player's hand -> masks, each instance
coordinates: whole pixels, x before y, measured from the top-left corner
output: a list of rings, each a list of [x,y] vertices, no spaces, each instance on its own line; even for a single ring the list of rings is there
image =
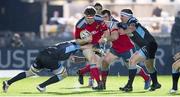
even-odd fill
[[[93,48],[93,50],[95,53],[100,55],[101,56],[105,56],[105,51],[102,49]]]
[[[119,29],[123,29],[124,30],[128,28],[128,25],[125,23],[119,22],[118,24],[117,22],[117,26]]]
[[[108,41],[107,38],[102,38],[97,42],[100,44],[106,43]]]

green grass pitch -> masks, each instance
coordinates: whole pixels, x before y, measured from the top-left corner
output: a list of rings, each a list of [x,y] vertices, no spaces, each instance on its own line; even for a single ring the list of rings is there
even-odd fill
[[[3,93],[1,88],[0,95],[0,97],[3,96],[15,96],[19,97],[19,96],[23,97],[28,96],[47,96],[51,97],[58,96],[77,96],[75,97],[82,96],[80,97],[89,96],[180,96],[180,93],[175,94],[177,95],[172,95],[168,94],[169,91],[172,85],[172,83],[171,76],[158,76],[159,80],[159,81],[162,85],[162,88],[152,92],[148,91],[143,89],[144,85],[144,83],[143,79],[138,76],[135,79],[133,86],[133,92],[126,93],[118,90],[120,86],[124,86],[127,81],[127,76],[112,76],[108,77],[107,84],[107,89],[103,91],[95,91],[88,87],[86,87],[88,83],[87,79],[89,78],[87,77],[85,77],[85,85],[79,85],[78,81],[77,80],[77,76],[70,76],[55,84],[48,86],[46,92],[44,93],[40,93],[36,90],[36,86],[40,83],[49,78],[47,77],[33,77],[22,80],[15,83],[11,85],[7,93]],[[2,87],[2,81],[8,79],[6,78],[1,78],[0,81],[0,87]]]

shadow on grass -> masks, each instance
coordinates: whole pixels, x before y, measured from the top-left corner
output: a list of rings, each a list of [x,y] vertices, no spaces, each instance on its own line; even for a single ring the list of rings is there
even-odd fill
[[[118,94],[131,93],[145,93],[149,91],[140,91],[132,92],[134,91],[130,92],[126,92],[118,90],[105,90],[107,91],[102,91],[101,95],[102,94]]]
[[[67,88],[63,87],[59,89],[74,89],[78,88],[83,89],[87,88],[91,89],[91,87],[87,86],[83,86],[79,87],[75,87]]]
[[[91,90],[93,91],[81,91],[67,92],[66,93],[60,92],[47,92],[43,93],[37,92],[21,92],[21,94],[32,94],[30,95],[35,94],[40,94],[47,95],[45,94],[56,95],[70,95],[83,94],[87,94],[88,95],[92,93],[105,94],[118,94],[123,92],[119,92],[118,90],[107,90],[101,91],[97,91],[93,90],[95,91]]]
[[[43,93],[37,92],[21,92],[21,94],[40,94],[47,95],[45,94],[58,95],[68,95],[81,94],[88,94],[93,92],[94,94],[94,91],[75,91],[73,92],[69,92],[65,93],[61,92],[47,92]]]
[[[172,94],[167,93],[168,96],[175,96],[180,95],[180,93],[176,93]]]

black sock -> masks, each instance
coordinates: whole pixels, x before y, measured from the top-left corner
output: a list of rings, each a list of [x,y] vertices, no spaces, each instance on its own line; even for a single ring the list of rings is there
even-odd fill
[[[40,84],[39,86],[43,88],[49,85],[57,82],[61,80],[63,78],[59,78],[56,74],[55,76],[53,76],[46,81]]]
[[[22,79],[26,78],[26,74],[27,73],[24,72],[20,73],[6,82],[10,85],[15,82]]]
[[[126,84],[130,87],[132,87],[133,82],[136,75],[137,69],[129,69],[129,75],[128,84]]]
[[[178,85],[179,73],[173,73],[172,76],[173,85],[172,89],[177,90],[178,89]]]
[[[152,80],[152,84],[154,85],[158,83],[157,78],[157,71],[153,72],[155,73],[150,73],[150,76]]]

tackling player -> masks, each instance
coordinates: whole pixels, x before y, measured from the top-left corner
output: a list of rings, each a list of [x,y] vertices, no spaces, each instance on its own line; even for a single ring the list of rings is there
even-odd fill
[[[50,69],[54,75],[44,82],[40,84],[36,87],[40,92],[45,92],[47,86],[51,84],[55,83],[62,80],[63,79],[67,76],[67,72],[65,67],[61,64],[60,65],[60,61],[62,61],[66,60],[73,54],[78,50],[83,49],[79,44],[84,44],[86,40],[86,42],[90,42],[92,37],[91,37],[84,39],[84,43],[81,42],[77,40],[78,41],[73,40],[73,41],[62,42],[57,44],[53,46],[51,46],[39,52],[38,56],[36,58],[34,63],[33,63],[28,71],[22,72],[17,75],[9,80],[3,81],[3,86],[2,88],[4,92],[7,92],[8,89],[10,85],[11,85],[17,81],[21,80],[28,77],[34,76],[43,69]]]
[[[134,45],[131,42],[128,36],[126,35],[120,35],[118,31],[120,31],[121,29],[118,30],[117,25],[118,21],[111,16],[111,12],[108,10],[103,10],[102,12],[102,16],[109,28],[109,32],[111,32],[106,37],[102,38],[103,40],[102,41],[106,40],[107,41],[111,41],[112,43],[112,45],[109,52],[104,56],[101,73],[102,77],[102,82],[103,80],[104,86],[105,86],[108,73],[109,65],[113,62],[119,58],[121,58],[127,63],[132,54],[134,49]],[[144,72],[144,69],[137,65],[130,65],[126,64],[129,70],[129,80],[134,80],[134,76],[137,74],[144,78],[145,82],[145,84],[144,89],[148,89],[150,86],[150,79],[149,75]],[[128,91],[132,91],[132,86],[130,89],[130,87],[128,88],[123,88],[123,91],[130,92]]]
[[[140,48],[138,52],[137,50],[130,59],[129,63],[130,65],[134,65],[143,61],[145,61],[145,65],[149,73],[152,80],[152,84],[150,90],[151,91],[153,91],[157,89],[161,88],[161,86],[158,81],[157,78],[157,70],[156,70],[154,62],[155,58],[155,54],[157,50],[158,46],[154,38],[145,27],[144,27],[139,23],[135,17],[133,17],[133,12],[129,9],[125,9],[121,10],[121,14],[120,12],[122,22],[126,24],[127,25],[127,29],[121,32],[124,32],[121,34],[127,34],[134,43]],[[129,80],[128,83],[130,83]]]

